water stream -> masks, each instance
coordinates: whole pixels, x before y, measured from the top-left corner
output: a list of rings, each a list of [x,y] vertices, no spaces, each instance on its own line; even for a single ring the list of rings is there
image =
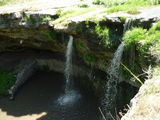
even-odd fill
[[[72,78],[73,80],[72,76],[73,72],[72,74],[73,70],[72,69],[72,53],[73,41],[73,37],[71,36],[69,36],[69,39],[66,51],[65,55],[66,59],[65,66],[65,71],[64,71],[66,83],[65,84],[65,93],[66,93],[72,89],[72,83],[73,85],[72,81],[73,83]]]
[[[111,64],[107,71],[108,74],[107,79],[108,80],[106,85],[105,87],[106,89],[104,90],[106,90],[105,98],[104,102],[105,100],[104,106],[105,111],[109,112],[112,111],[115,106],[115,102],[117,91],[118,75],[118,71],[119,69],[122,56],[124,47],[124,45],[125,44],[121,43],[118,48],[114,54],[114,58],[112,59]]]
[[[61,98],[58,99],[58,103],[61,105],[63,105],[72,104],[78,100],[81,96],[78,92],[79,91],[74,90],[73,85],[73,76],[72,78],[73,73],[71,72],[73,72],[72,67],[72,55],[73,41],[73,37],[71,36],[69,36],[69,40],[68,42],[66,51],[65,56],[66,57],[65,68],[64,72],[65,78],[65,94],[59,97]]]
[[[106,114],[106,118],[109,119],[111,118],[111,114],[109,114],[113,112],[116,104],[115,102],[117,93],[118,76],[118,72],[120,65],[122,57],[125,44],[122,42],[118,47],[111,62],[110,66],[107,70],[108,76],[107,75],[107,80],[108,80],[105,86],[105,91],[106,89],[105,96],[103,103],[104,109],[107,113]],[[129,30],[132,24],[132,19],[128,18],[125,22],[124,27],[123,33],[124,33]]]

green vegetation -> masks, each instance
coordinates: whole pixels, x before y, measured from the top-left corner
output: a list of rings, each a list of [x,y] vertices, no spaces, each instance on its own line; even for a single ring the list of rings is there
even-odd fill
[[[106,11],[103,12],[108,13],[112,13],[122,11],[124,11],[130,14],[136,14],[141,13],[138,10],[139,8],[152,5],[156,5],[160,3],[160,0],[94,0],[94,2],[92,3],[97,4],[105,5],[107,7]]]
[[[114,6],[106,10],[107,13],[112,13],[121,11],[125,11],[130,14],[138,14],[139,12],[135,6],[121,5],[117,6]]]
[[[108,7],[116,6],[121,5],[144,5],[142,6],[147,5],[155,5],[160,3],[160,0],[94,0],[93,3],[95,4],[104,5]]]
[[[93,62],[96,62],[97,61],[97,57],[96,59],[91,53],[89,53],[85,44],[85,43],[82,42],[82,41],[78,43],[77,42],[76,47],[77,51],[83,59],[84,61],[90,64]]]
[[[125,65],[127,65],[127,66],[135,75],[139,75],[141,70],[142,73],[142,68],[145,69],[147,69],[147,66],[153,63],[152,59],[151,61],[151,56],[153,56],[158,57],[160,53],[160,21],[159,21],[152,27],[147,31],[146,29],[140,28],[133,28],[129,31],[124,34],[123,40],[125,44],[125,46],[127,53],[130,53],[129,57],[131,57],[133,53],[134,55],[135,53],[136,57],[134,61],[134,64],[132,64],[128,61],[124,61]],[[120,74],[126,78],[126,79],[130,79],[132,76],[128,74],[126,70],[122,68],[120,72]],[[130,51],[133,49],[135,51]]]
[[[67,19],[71,17],[78,16],[91,11],[94,9],[92,8],[84,8],[74,7],[76,8],[62,9],[57,10],[57,15],[59,15],[59,18],[54,21],[53,24],[54,24],[63,23],[61,22],[65,23],[66,22],[67,24]]]
[[[31,17],[31,15],[29,14],[25,14],[23,17],[22,21],[26,22],[30,24],[33,24],[37,22],[35,18]]]
[[[90,7],[86,4],[79,4],[78,7],[83,8],[87,8]]]
[[[4,71],[0,70],[0,95],[5,94],[6,94],[8,89],[15,83],[16,79],[17,78],[13,75],[12,70],[6,70]]]
[[[105,26],[100,26],[98,23],[95,27],[95,31],[98,36],[101,40],[102,44],[104,44],[105,47],[108,48],[112,47],[112,43],[109,37],[109,29]]]
[[[144,40],[146,36],[145,34],[146,32],[147,31],[141,28],[132,28],[132,29],[125,33],[124,38],[123,36],[123,40],[125,44],[126,49],[127,48],[131,48],[130,47],[137,44],[140,40]]]
[[[47,37],[47,38],[52,39],[56,39],[56,33],[51,31],[42,31],[41,33]]]
[[[46,16],[42,18],[41,21],[43,22],[47,22],[52,20],[53,19],[49,16]]]
[[[39,16],[35,17],[29,14],[24,14],[22,21],[25,22],[29,23],[30,24],[34,24],[38,22],[47,22],[52,20],[53,19],[49,16],[45,16],[39,17],[41,16],[37,17]]]
[[[23,3],[32,1],[34,0],[0,0],[0,6],[12,4]]]

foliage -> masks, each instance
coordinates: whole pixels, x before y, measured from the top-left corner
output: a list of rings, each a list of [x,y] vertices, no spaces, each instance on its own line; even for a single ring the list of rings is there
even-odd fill
[[[141,28],[132,28],[132,29],[126,32],[123,38],[124,44],[125,42],[125,47],[128,48],[131,46],[135,45],[136,44],[141,40],[145,39],[146,35],[144,34],[146,34],[146,30],[145,30]]]
[[[110,6],[118,5],[122,4],[126,1],[128,0],[94,0],[93,3],[95,4],[104,5],[109,7]]]
[[[85,62],[89,63],[96,62],[97,61],[97,57],[96,59],[91,53],[89,53],[85,44],[86,43],[80,42],[76,44],[76,47],[77,51],[83,59]]]
[[[138,7],[139,8],[142,6],[146,6],[159,4],[160,2],[160,0],[94,0],[94,2],[92,3],[97,4],[102,4],[106,6],[107,6],[107,7],[106,11],[103,12],[108,13],[112,13],[121,11],[125,11],[130,14],[137,14],[141,12],[138,11]]]
[[[52,20],[53,19],[49,16],[44,16],[46,17],[43,17],[41,21],[43,22],[47,22]]]
[[[155,5],[160,3],[160,0],[94,0],[93,3],[93,4],[104,5],[108,7],[116,6],[123,5],[130,5],[134,6],[139,5],[143,6],[146,5]]]
[[[0,0],[0,6],[11,4],[23,3],[31,1],[34,1],[32,0]]]
[[[35,21],[37,20],[29,14],[25,14],[23,17],[22,21],[26,22],[30,24],[34,24],[39,21]]]
[[[110,13],[112,13],[121,11],[125,11],[130,14],[138,14],[139,12],[135,6],[121,5],[117,6],[114,6],[110,8],[105,12]]]
[[[57,10],[56,14],[57,13],[58,16],[59,14],[59,18],[54,21],[53,24],[56,24],[61,23],[65,21],[67,21],[68,18],[81,15],[82,14],[86,13],[94,9],[90,8],[78,8],[74,7],[76,8],[62,9]]]
[[[37,22],[47,22],[52,20],[53,19],[49,16],[44,16],[40,17],[39,15],[39,17],[35,17],[29,14],[24,14],[22,21],[25,22],[29,23],[30,24],[35,24]]]
[[[133,28],[129,31],[124,34],[123,39],[123,40],[125,44],[126,50],[129,52],[135,45],[135,51],[134,51],[137,57],[134,59],[136,59],[134,63],[135,64],[131,64],[125,61],[124,63],[127,64],[128,68],[130,68],[132,72],[136,74],[137,75],[139,74],[138,71],[143,68],[143,69],[152,63],[151,56],[155,56],[160,55],[160,22],[158,22],[153,26],[148,30],[148,31],[144,29],[140,28]],[[123,68],[121,71],[121,75],[128,79],[132,77],[131,76],[127,74],[127,73]]]
[[[95,27],[95,31],[98,36],[101,40],[102,44],[104,44],[106,48],[108,48],[112,47],[112,43],[109,37],[109,29],[105,26],[100,26],[98,23]]]
[[[83,8],[87,8],[90,7],[86,4],[79,4],[78,7]]]
[[[11,70],[6,70],[4,71],[0,70],[0,84],[1,82],[0,87],[0,94],[5,94],[10,87],[15,83],[16,79],[16,78],[13,74]]]

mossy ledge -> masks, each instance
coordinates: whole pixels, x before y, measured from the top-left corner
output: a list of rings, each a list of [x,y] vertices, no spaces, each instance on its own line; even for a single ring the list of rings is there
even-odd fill
[[[49,11],[23,11],[25,10],[15,12],[5,13],[5,12],[0,14],[0,35],[1,41],[0,50],[1,52],[8,51],[17,51],[21,48],[32,48],[36,49],[47,50],[62,53],[64,53],[67,39],[69,35],[74,35],[74,44],[77,54],[84,62],[86,64],[90,66],[94,66],[95,68],[100,70],[105,71],[109,65],[115,51],[117,47],[120,43],[122,41],[123,31],[125,20],[129,18],[132,19],[133,25],[135,27],[141,27],[145,29],[149,29],[153,23],[159,20],[160,18],[153,16],[147,17],[149,16],[143,16],[143,12],[139,15],[133,15],[131,16],[127,14],[122,16],[121,14],[113,15],[104,15],[103,10],[99,10],[100,17],[95,17],[94,13],[96,10],[92,8],[78,8],[81,10],[78,13],[73,10],[54,9]],[[89,15],[91,11],[93,13],[89,17],[85,17],[88,13]],[[103,13],[102,17],[100,13]]]

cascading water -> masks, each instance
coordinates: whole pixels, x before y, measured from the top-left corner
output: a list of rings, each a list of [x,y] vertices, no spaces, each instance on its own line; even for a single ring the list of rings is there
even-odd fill
[[[105,88],[106,89],[104,103],[104,107],[105,111],[109,113],[109,112],[113,110],[114,106],[115,99],[117,92],[117,84],[118,72],[122,56],[124,47],[124,45],[125,44],[121,43],[118,48],[116,52],[114,53],[114,57],[108,70],[107,71],[108,75],[107,80],[108,80],[106,85]],[[106,115],[107,118],[110,118],[108,117],[110,116]]]
[[[118,47],[111,62],[111,64],[107,71],[108,75],[107,80],[108,80],[105,86],[105,91],[106,89],[105,96],[103,103],[104,109],[106,113],[107,111],[106,115],[106,118],[109,119],[111,118],[109,117],[111,117],[109,113],[114,110],[115,105],[115,101],[117,92],[118,75],[118,71],[120,66],[121,59],[123,54],[124,46],[125,44],[122,42]],[[132,24],[132,19],[126,19],[124,26],[124,28],[123,33],[124,33],[129,30]]]
[[[64,72],[65,78],[65,94],[58,99],[58,103],[61,105],[72,104],[72,103],[80,98],[80,94],[76,91],[73,88],[73,82],[72,73],[73,75],[72,71],[73,73],[72,68],[72,55],[73,41],[73,37],[71,36],[69,36],[69,40],[68,42],[66,51],[65,56],[66,57],[65,68]]]
[[[64,71],[66,83],[65,84],[65,93],[67,93],[72,87],[72,50],[73,38],[74,37],[70,36],[69,41],[67,47],[66,54],[65,55],[66,59],[65,66],[65,71]]]
[[[131,27],[133,22],[133,18],[131,19],[132,18],[127,18],[125,21],[124,25],[123,34],[128,31]]]

